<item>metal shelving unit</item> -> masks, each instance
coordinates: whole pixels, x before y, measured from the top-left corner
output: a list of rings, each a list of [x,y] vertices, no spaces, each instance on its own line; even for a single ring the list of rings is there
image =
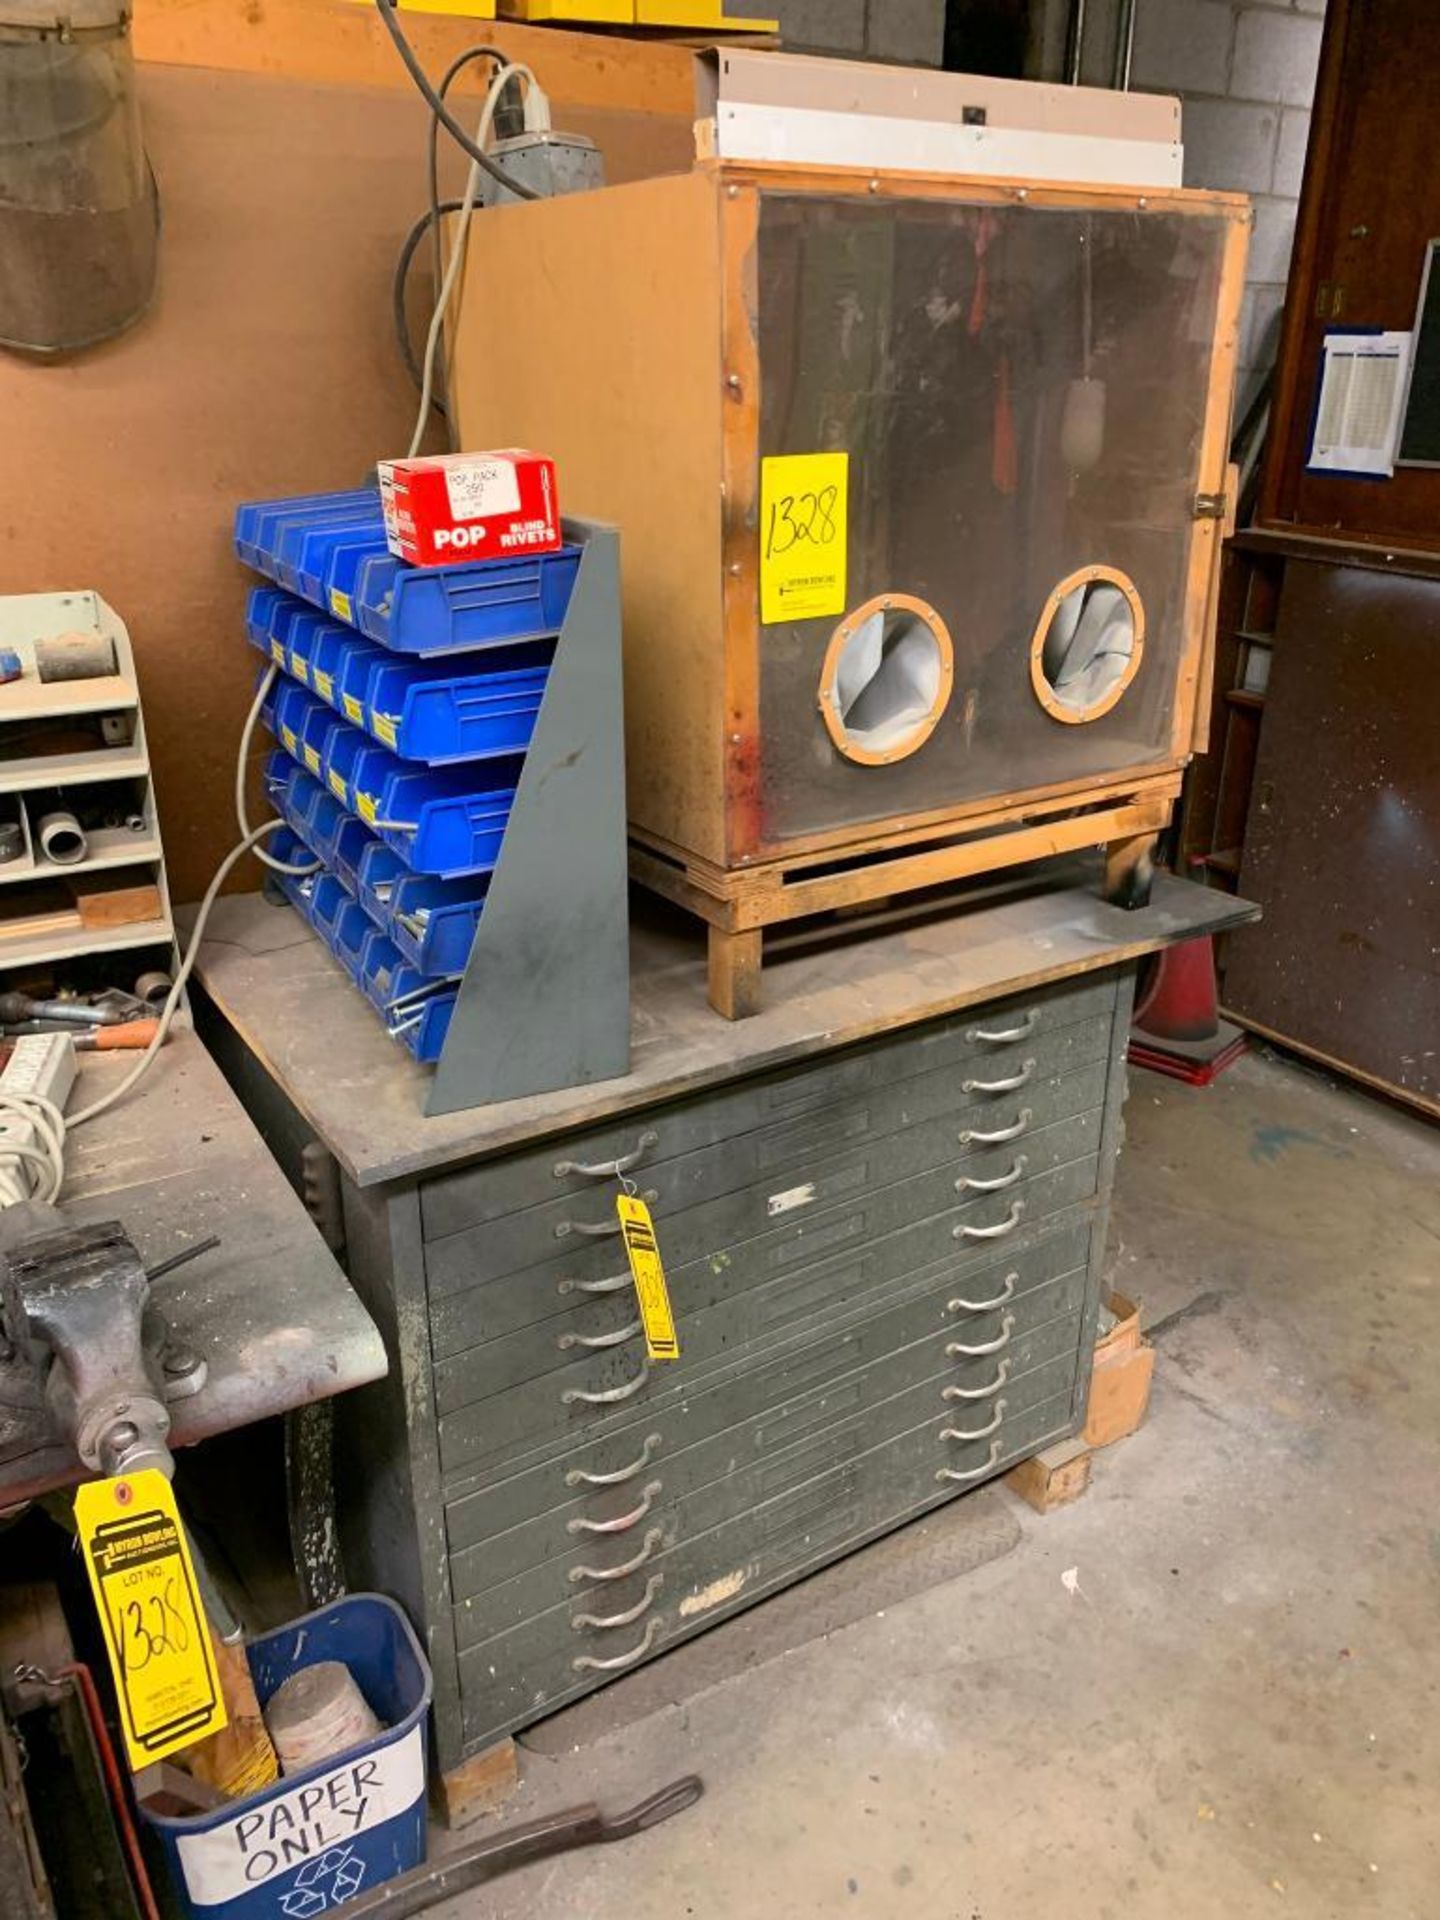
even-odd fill
[[[0,978],[86,956],[173,949],[174,932],[136,672],[128,632],[116,612],[93,591],[0,597],[0,650],[19,656],[20,676],[0,684],[0,823],[19,825],[21,851],[0,862]],[[79,634],[108,646],[110,670],[82,678],[42,679],[46,642]],[[84,855],[75,861],[51,858],[39,844],[40,809],[68,806],[87,819],[99,809],[102,824],[84,827]],[[90,882],[114,875],[116,886],[153,889],[153,897],[105,907],[105,887]],[[106,809],[106,787],[129,783]]]

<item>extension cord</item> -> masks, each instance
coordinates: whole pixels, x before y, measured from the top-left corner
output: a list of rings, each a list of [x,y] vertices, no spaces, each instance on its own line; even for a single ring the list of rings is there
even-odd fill
[[[0,1207],[7,1207],[34,1198],[52,1198],[63,1176],[63,1118],[57,1129],[47,1109],[60,1117],[74,1084],[78,1067],[70,1034],[56,1032],[21,1036],[15,1040],[11,1056],[0,1077]]]

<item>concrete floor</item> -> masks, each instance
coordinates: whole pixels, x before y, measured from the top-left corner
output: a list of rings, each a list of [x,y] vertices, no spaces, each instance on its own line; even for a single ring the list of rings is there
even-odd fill
[[[613,1687],[527,1737],[522,1790],[502,1817],[517,1820],[593,1795],[615,1808],[692,1769],[708,1786],[702,1804],[649,1835],[530,1867],[436,1910],[439,1920],[512,1915],[531,1920],[738,1920],[739,1916],[878,1915],[930,1920],[1204,1920],[1290,1912],[1313,1920],[1440,1916],[1440,1635],[1440,1133],[1292,1063],[1252,1054],[1208,1092],[1134,1074],[1110,1253],[1114,1284],[1142,1301],[1159,1353],[1149,1419],[1140,1433],[1097,1458],[1091,1490],[1077,1505],[1041,1518],[999,1488],[980,1491]]]

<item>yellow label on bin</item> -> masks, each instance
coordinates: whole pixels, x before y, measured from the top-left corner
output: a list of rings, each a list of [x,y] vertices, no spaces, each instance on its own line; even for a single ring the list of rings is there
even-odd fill
[[[347,718],[357,725],[363,725],[363,708],[361,702],[353,696],[343,694],[342,699],[343,709]]]
[[[78,1536],[103,1632],[120,1710],[120,1723],[129,1762],[134,1771],[187,1747],[227,1725],[214,1654],[186,1540],[169,1481],[152,1467],[130,1475],[90,1482],[77,1489],[75,1508]]]
[[[336,772],[330,771],[327,776],[329,786],[336,797],[348,804],[348,798],[346,784],[343,778]]]
[[[330,594],[330,604],[332,612],[339,618],[349,624],[352,620],[352,605],[350,596],[337,590],[332,590]]]
[[[662,1263],[648,1206],[642,1198],[621,1192],[616,1202],[626,1252],[637,1294],[648,1355],[652,1361],[678,1359],[680,1351]]]
[[[333,700],[334,685],[332,676],[317,669],[313,676],[313,683],[316,691],[327,703]]]
[[[272,639],[270,647],[271,656],[275,663],[283,668],[286,664],[286,649],[280,641]]]
[[[389,747],[394,748],[397,742],[397,729],[394,719],[389,716],[377,713],[372,715],[372,726],[374,734],[381,742]]]
[[[318,777],[321,771],[321,762],[319,752],[306,744],[302,749],[303,758],[306,766],[312,774]]]
[[[287,726],[282,725],[280,729],[280,735],[282,743],[287,751],[293,756],[297,751],[297,738],[293,730]]]
[[[302,685],[308,685],[310,677],[308,661],[297,653],[291,650],[289,657],[289,665],[291,673]]]
[[[837,615],[845,610],[847,567],[848,455],[844,453],[816,453],[763,458],[761,465],[760,590],[762,624],[770,624]]]
[[[357,789],[355,795],[356,808],[361,817],[369,824],[374,826],[378,818],[378,799]]]

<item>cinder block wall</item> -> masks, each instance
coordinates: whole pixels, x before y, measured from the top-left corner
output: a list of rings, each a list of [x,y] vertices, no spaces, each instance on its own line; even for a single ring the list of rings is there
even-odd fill
[[[943,49],[946,0],[780,0],[743,7],[732,2],[729,11],[778,18],[787,49],[846,55],[907,64],[940,65]]]
[[[1264,372],[1273,364],[1294,232],[1326,0],[1295,0],[1293,5],[1247,0],[1138,0],[1132,79],[1135,88],[1179,93],[1182,97],[1186,184],[1241,189],[1253,195],[1255,212],[1243,323],[1237,417],[1248,405]]]
[[[1242,333],[1237,418],[1249,406],[1261,378],[1273,363],[1297,210],[1326,0],[1137,0],[1131,84],[1136,89],[1178,94],[1182,100],[1186,184],[1243,190],[1254,198],[1255,214]],[[1036,0],[1031,22],[1032,76],[1061,79],[1069,0]],[[1113,85],[1117,0],[1088,0],[1082,78],[1094,86]]]

